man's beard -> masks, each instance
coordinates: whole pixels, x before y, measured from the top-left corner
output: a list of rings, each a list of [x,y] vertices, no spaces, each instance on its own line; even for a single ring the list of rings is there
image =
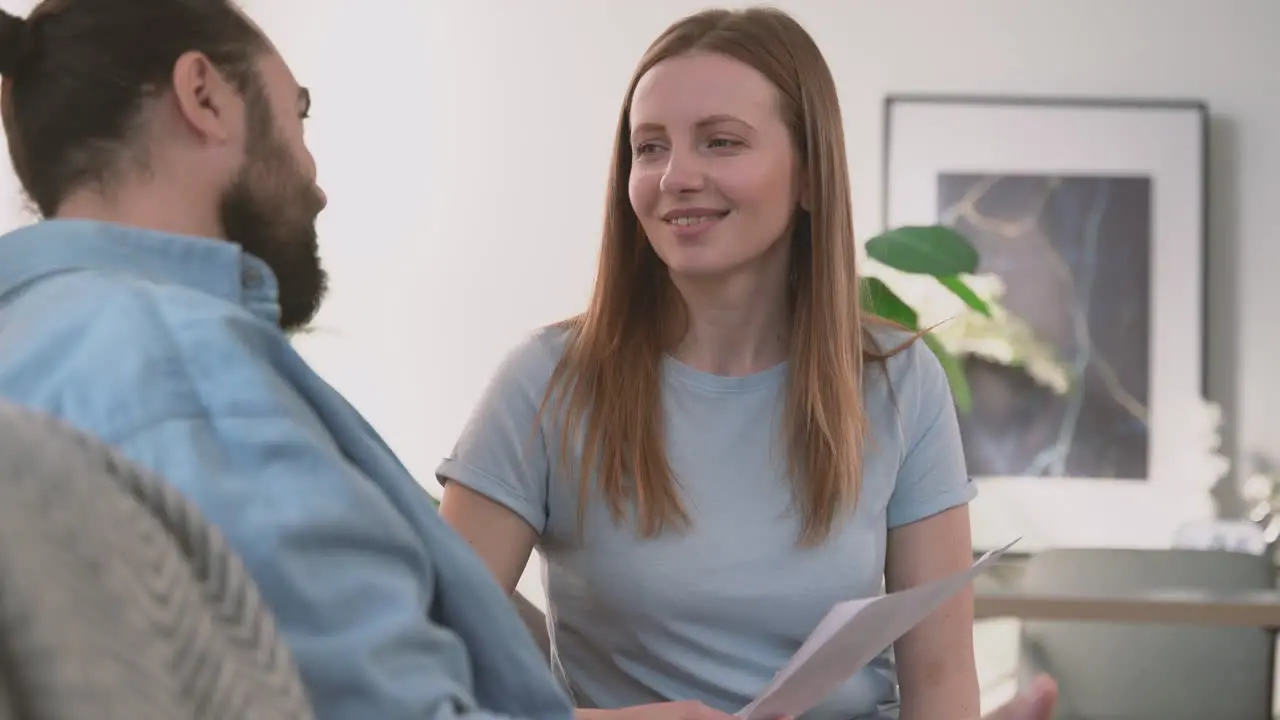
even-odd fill
[[[303,328],[313,319],[320,306],[327,288],[327,277],[320,260],[315,220],[323,206],[323,199],[315,183],[303,173],[275,132],[266,110],[253,108],[250,102],[250,143],[246,150],[245,164],[236,178],[224,192],[220,202],[220,218],[228,239],[265,263],[276,277],[281,328],[287,332]]]

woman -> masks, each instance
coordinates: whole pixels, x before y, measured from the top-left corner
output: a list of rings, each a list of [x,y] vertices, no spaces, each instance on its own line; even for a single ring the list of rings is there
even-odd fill
[[[849,185],[840,111],[831,74],[812,38],[780,10],[706,11],[677,22],[654,42],[637,69],[619,119],[598,278],[586,313],[539,332],[507,357],[437,477],[446,485],[441,513],[478,551],[507,590],[512,592],[535,545],[544,554],[557,665],[582,708],[619,709],[645,717],[685,717],[689,706],[668,701],[690,699],[733,713],[760,691],[835,602],[912,587],[972,564],[967,503],[972,497],[950,393],[941,368],[922,342],[859,313]],[[979,698],[972,644],[972,598],[958,595],[896,644],[896,671],[887,651],[843,685],[812,717],[888,718],[907,720],[977,718]]]

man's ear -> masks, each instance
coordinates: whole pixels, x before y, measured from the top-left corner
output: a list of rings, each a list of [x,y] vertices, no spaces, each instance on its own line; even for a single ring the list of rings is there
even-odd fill
[[[227,142],[233,135],[232,126],[238,116],[237,109],[242,107],[243,101],[235,88],[207,56],[199,52],[192,51],[182,54],[175,63],[172,78],[172,85],[178,114],[191,130],[204,139],[214,143]]]

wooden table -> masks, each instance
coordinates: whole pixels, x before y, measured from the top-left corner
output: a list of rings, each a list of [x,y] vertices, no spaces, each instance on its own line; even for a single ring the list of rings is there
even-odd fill
[[[1058,620],[1182,624],[1263,628],[1273,632],[1280,631],[1280,591],[1224,592],[1173,589],[1130,595],[1079,595],[1032,593],[1004,590],[978,589],[975,595],[975,614],[978,619],[1013,618],[1028,620]]]

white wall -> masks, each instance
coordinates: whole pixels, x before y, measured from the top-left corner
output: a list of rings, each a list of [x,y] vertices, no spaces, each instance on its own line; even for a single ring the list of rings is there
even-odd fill
[[[316,99],[308,136],[332,203],[321,220],[323,249],[335,286],[315,334],[301,343],[308,357],[372,419],[418,475],[426,481],[504,351],[530,328],[581,309],[594,270],[609,149],[622,92],[633,65],[655,34],[677,17],[707,5],[696,0],[539,0],[381,0],[374,6],[340,0],[245,0],[243,4],[271,35]],[[1203,97],[1214,111],[1210,360],[1214,398],[1227,402],[1236,446],[1280,455],[1280,339],[1271,320],[1280,255],[1270,212],[1280,185],[1280,90],[1264,79],[1280,62],[1280,3],[1268,0],[1002,0],[795,0],[773,3],[794,12],[817,38],[835,72],[845,115],[858,230],[863,237],[879,229],[882,98],[896,92]],[[0,173],[0,230],[26,222],[6,162]],[[34,0],[8,0],[6,9],[25,13]]]
[[[301,344],[309,358],[367,414],[424,482],[453,439],[500,355],[529,328],[577,311],[586,297],[596,256],[607,162],[618,107],[630,70],[650,40],[671,20],[709,4],[696,0],[379,0],[241,0],[279,46],[316,99],[308,134],[331,203],[321,222],[323,249],[335,286],[316,333]],[[1280,253],[1271,215],[1280,185],[1280,90],[1265,77],[1280,64],[1280,2],[1264,0],[796,0],[774,3],[794,12],[816,36],[835,72],[845,114],[858,232],[864,236],[879,229],[882,98],[892,92],[1013,93],[1194,97],[1206,99],[1218,118],[1214,131],[1210,361],[1215,399],[1225,400],[1239,448],[1280,453],[1280,335],[1272,321]],[[0,231],[24,221],[8,163],[0,163]],[[8,10],[25,13],[35,0],[5,0]]]
[[[648,43],[669,22],[706,4],[696,0],[380,0],[250,0],[244,4],[278,44],[316,100],[308,135],[332,204],[322,218],[323,249],[335,286],[317,333],[301,342],[306,356],[381,429],[412,471],[434,490],[431,476],[503,352],[531,328],[575,312],[585,300],[595,263],[607,164],[617,111],[630,70]],[[858,231],[864,236],[879,229],[882,97],[893,92],[1010,93],[1189,97],[1206,99],[1219,119],[1214,129],[1210,363],[1215,399],[1226,401],[1238,448],[1280,453],[1280,339],[1272,303],[1280,302],[1280,248],[1273,218],[1280,191],[1280,87],[1265,78],[1280,65],[1280,3],[1269,0],[799,0],[781,3],[810,28],[833,65],[845,113]],[[23,222],[5,198],[0,227]],[[13,178],[0,172],[0,192],[8,196]],[[14,0],[5,6],[19,11],[32,3]],[[537,595],[536,577],[525,584]]]
[[[332,300],[319,319],[323,331],[302,343],[306,354],[369,415],[425,483],[452,441],[502,353],[531,328],[577,311],[586,297],[596,258],[605,175],[618,106],[631,69],[649,41],[671,20],[705,5],[697,0],[640,3],[621,0],[382,0],[376,5],[327,0],[259,0],[248,4],[305,81],[314,85],[315,115],[308,130],[332,204],[323,217],[324,251],[335,280]],[[1272,322],[1280,247],[1271,231],[1274,196],[1280,186],[1280,91],[1263,79],[1280,61],[1280,3],[1268,0],[851,0],[799,0],[781,3],[812,30],[834,69],[844,106],[858,230],[864,236],[879,229],[882,98],[890,92],[924,92],[1184,97],[1206,99],[1213,111],[1210,394],[1227,405],[1231,445],[1280,454],[1279,335]]]
[[[315,86],[316,109],[309,136],[332,202],[323,219],[324,250],[335,280],[332,300],[320,320],[334,332],[307,340],[306,354],[364,410],[429,488],[435,463],[447,451],[500,356],[529,329],[580,310],[589,288],[597,252],[606,172],[618,109],[631,69],[649,42],[668,22],[708,4],[699,0],[378,0],[377,4],[329,0],[258,0],[250,6],[304,79]],[[1211,396],[1225,403],[1232,450],[1280,452],[1280,338],[1272,303],[1280,303],[1280,238],[1271,228],[1280,189],[1280,87],[1264,78],[1280,64],[1280,2],[1268,0],[797,0],[776,3],[794,12],[816,37],[834,70],[845,116],[858,234],[880,230],[882,100],[900,92],[1184,97],[1205,99],[1216,117],[1212,140]],[[978,630],[979,667],[987,688],[1016,664],[1016,624],[1001,621]],[[538,570],[531,568],[520,587],[538,603],[543,595]],[[999,700],[1008,685],[984,693],[984,706]]]
[[[671,20],[705,5],[698,0],[378,0],[377,4],[329,0],[247,0],[246,7],[276,41],[302,81],[314,87],[315,110],[308,133],[332,204],[322,217],[323,249],[335,286],[316,333],[300,343],[306,355],[381,429],[412,470],[435,491],[431,476],[503,352],[531,328],[579,310],[587,294],[597,251],[605,173],[618,106],[630,71],[649,41]],[[1280,454],[1280,336],[1272,320],[1280,291],[1272,278],[1280,260],[1271,213],[1280,187],[1280,93],[1266,75],[1280,64],[1280,2],[1260,0],[795,0],[781,3],[812,30],[834,69],[844,107],[858,230],[864,236],[879,229],[882,98],[892,92],[1015,93],[1205,98],[1216,115],[1212,169],[1211,394],[1226,403],[1234,449]],[[0,174],[0,229],[25,222],[7,166]],[[7,9],[25,12],[32,0],[10,0]]]
[[[631,68],[653,36],[672,20],[705,4],[696,0],[641,3],[618,0],[379,0],[377,6],[333,0],[255,0],[247,7],[273,35],[303,81],[314,86],[315,114],[308,133],[332,202],[322,219],[324,251],[334,277],[333,298],[319,319],[323,331],[303,344],[308,356],[367,413],[424,481],[446,451],[501,353],[530,328],[578,310],[586,295],[595,263],[608,154],[619,102]],[[1280,61],[1274,28],[1280,27],[1280,4],[1269,0],[974,0],[798,0],[784,3],[813,31],[833,67],[844,107],[859,231],[864,235],[879,229],[882,98],[891,91],[1204,97],[1219,118],[1214,129],[1211,366],[1215,395],[1228,403],[1240,448],[1280,453],[1280,377],[1280,336],[1270,319],[1280,247],[1271,233],[1271,208],[1280,184],[1280,92],[1263,80]]]

